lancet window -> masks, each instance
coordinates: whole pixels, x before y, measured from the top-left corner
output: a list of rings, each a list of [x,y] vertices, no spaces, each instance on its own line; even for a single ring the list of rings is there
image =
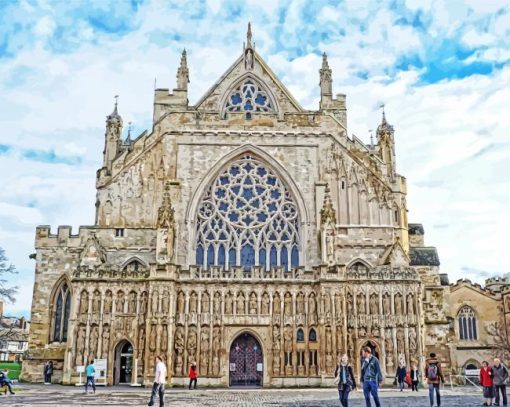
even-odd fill
[[[53,331],[52,342],[67,342],[68,333],[67,335],[68,328],[68,322],[70,314],[71,299],[71,295],[67,284],[63,282],[55,294],[54,310]]]
[[[247,270],[254,266],[260,266],[267,270],[275,266],[282,266],[287,272],[292,267],[299,267],[299,219],[297,207],[291,194],[280,178],[264,164],[253,156],[248,154],[230,163],[215,179],[205,193],[198,210],[196,250],[196,264],[204,267],[219,265],[229,269],[234,266],[242,267]]]
[[[467,306],[463,306],[459,312],[458,316],[459,332],[459,338],[462,340],[477,340],[478,338],[477,331],[476,316],[474,311],[471,307]]]

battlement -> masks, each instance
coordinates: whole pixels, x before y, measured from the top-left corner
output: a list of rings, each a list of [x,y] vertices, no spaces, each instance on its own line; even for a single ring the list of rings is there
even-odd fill
[[[497,277],[492,277],[485,280],[485,285],[486,289],[499,293],[503,291],[503,288],[508,287],[510,286],[510,279],[507,277],[499,276],[495,276]]]

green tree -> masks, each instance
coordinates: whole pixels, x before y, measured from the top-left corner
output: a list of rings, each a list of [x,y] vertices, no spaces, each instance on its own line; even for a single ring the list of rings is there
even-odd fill
[[[0,299],[6,299],[11,302],[15,302],[15,295],[17,294],[18,286],[10,286],[6,278],[6,274],[11,274],[18,273],[13,265],[9,263],[8,259],[5,254],[5,250],[0,246]]]

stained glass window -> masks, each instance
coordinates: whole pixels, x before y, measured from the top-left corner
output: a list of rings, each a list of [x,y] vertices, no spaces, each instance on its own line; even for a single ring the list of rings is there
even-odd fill
[[[232,91],[226,101],[224,110],[227,112],[274,112],[274,104],[266,91],[252,78],[247,78],[238,86]]]
[[[63,283],[59,288],[56,294],[55,301],[54,317],[53,330],[53,341],[58,342],[63,342],[67,341],[68,319],[69,321],[70,314],[71,296],[67,284]]]
[[[297,207],[291,194],[278,176],[259,160],[249,154],[231,163],[221,172],[206,191],[198,210],[196,253],[196,263],[201,266],[220,265],[228,269],[234,266],[242,266],[246,271],[255,266],[262,266],[267,270],[274,266],[281,266],[286,270],[299,266],[299,224]]]

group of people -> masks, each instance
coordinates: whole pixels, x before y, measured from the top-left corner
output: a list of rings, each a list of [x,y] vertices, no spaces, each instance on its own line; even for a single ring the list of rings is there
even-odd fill
[[[406,384],[414,391],[418,391],[418,387],[420,379],[419,371],[416,363],[412,363],[410,369],[407,369],[404,361],[401,361],[397,369],[395,378],[394,385],[398,385],[401,392],[404,390]]]
[[[384,379],[377,357],[373,355],[370,347],[365,347],[362,349],[361,372],[360,377],[365,400],[367,407],[371,407],[372,398],[376,407],[380,407],[381,403],[379,397],[378,390]],[[335,371],[335,376],[334,383],[338,385],[339,398],[342,407],[348,407],[349,393],[357,387],[352,367],[349,363],[348,355],[344,355],[339,358],[339,362]],[[435,398],[438,407],[441,405],[440,390],[440,384],[444,382],[444,377],[441,369],[441,365],[435,354],[431,353],[429,358],[426,360],[425,375],[429,390],[429,398],[431,407],[433,407]],[[407,370],[404,364],[401,364],[397,370],[396,379],[400,386],[401,391],[406,380],[411,383],[412,390],[418,391],[418,384],[421,376],[415,363],[412,365],[410,370]],[[506,395],[504,403],[506,406]]]
[[[484,402],[483,406],[500,406],[500,394],[501,392],[502,405],[507,406],[506,384],[509,377],[508,369],[501,363],[500,359],[495,358],[491,366],[487,361],[482,361],[482,367],[480,370],[480,383],[483,389]]]

